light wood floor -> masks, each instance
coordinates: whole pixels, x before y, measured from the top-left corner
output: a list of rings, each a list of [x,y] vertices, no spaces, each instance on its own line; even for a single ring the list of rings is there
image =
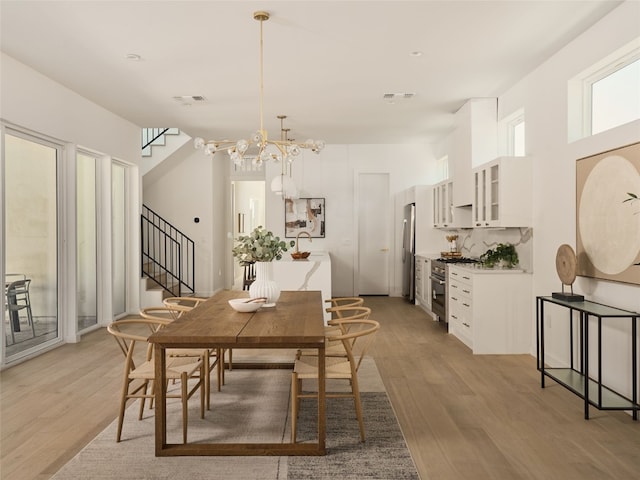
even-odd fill
[[[443,326],[430,320],[420,309],[397,298],[367,297],[365,303],[373,308],[373,317],[383,323],[373,353],[422,480],[494,479],[622,480],[640,478],[640,424],[624,413],[591,410],[592,418],[585,422],[581,400],[557,384],[541,390],[534,358],[529,356],[473,356],[465,346],[445,332]],[[48,479],[117,416],[122,358],[113,339],[103,329],[86,336],[81,343],[62,347],[3,372],[0,377],[1,479]]]

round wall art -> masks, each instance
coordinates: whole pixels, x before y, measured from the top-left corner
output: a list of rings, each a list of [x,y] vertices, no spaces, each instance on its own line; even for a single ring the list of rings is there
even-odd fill
[[[616,151],[601,156],[585,166],[590,167],[582,176],[578,174],[578,196],[577,200],[578,212],[577,224],[578,242],[578,274],[640,284],[640,266],[635,265],[640,259],[640,202],[625,202],[629,193],[640,194],[640,162],[633,162],[633,156]],[[577,164],[580,171],[582,159]]]

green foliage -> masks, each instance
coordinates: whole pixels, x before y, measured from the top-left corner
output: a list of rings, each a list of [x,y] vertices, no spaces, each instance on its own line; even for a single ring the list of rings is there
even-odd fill
[[[637,194],[636,194],[629,192],[627,194],[629,198],[627,198],[621,203],[630,202],[634,202],[640,200],[640,199]],[[639,214],[640,212],[640,211],[637,211],[633,213],[635,214]]]
[[[290,241],[288,245],[285,241],[281,241],[279,237],[274,236],[272,232],[267,230],[263,226],[258,226],[252,231],[250,235],[240,236],[237,240],[238,244],[232,249],[233,256],[238,259],[240,265],[244,265],[256,262],[268,262],[281,259],[283,253],[290,247],[294,246],[296,242]]]
[[[518,255],[514,245],[508,243],[506,244],[501,243],[497,245],[495,249],[490,249],[480,256],[480,261],[487,267],[491,268],[502,261],[505,263],[507,268],[512,268],[519,263]]]

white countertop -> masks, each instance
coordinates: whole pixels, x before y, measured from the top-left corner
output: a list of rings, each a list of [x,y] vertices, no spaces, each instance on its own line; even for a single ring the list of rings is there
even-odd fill
[[[483,267],[479,264],[449,264],[450,267],[454,267],[460,269],[476,274],[529,274],[532,272],[528,272],[520,268],[491,268]]]
[[[277,262],[292,262],[296,263],[315,262],[330,262],[330,257],[328,252],[324,251],[311,251],[310,255],[305,259],[294,260],[291,256],[291,253],[295,250],[291,250],[283,253],[282,259]],[[305,250],[299,250],[302,251],[307,251]]]

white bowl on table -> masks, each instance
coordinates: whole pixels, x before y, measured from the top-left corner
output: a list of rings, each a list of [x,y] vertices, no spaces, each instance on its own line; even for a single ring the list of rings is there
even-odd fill
[[[235,310],[239,312],[255,312],[263,306],[266,299],[261,298],[257,299],[238,298],[228,300],[229,305]]]

